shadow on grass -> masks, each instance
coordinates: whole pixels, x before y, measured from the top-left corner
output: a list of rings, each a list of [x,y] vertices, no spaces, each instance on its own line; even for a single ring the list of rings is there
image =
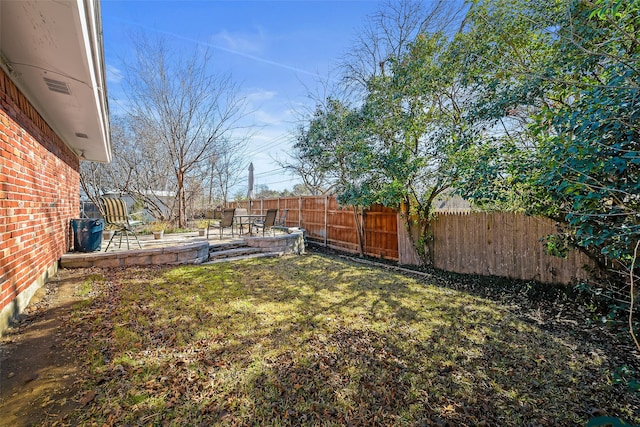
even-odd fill
[[[449,289],[437,288],[402,275],[321,256],[308,256],[193,267],[130,270],[111,276],[112,285],[77,320],[93,318],[87,325],[98,359],[89,360],[97,394],[96,403],[79,419],[91,422],[247,425],[476,425],[583,425],[594,410],[614,416],[637,417],[638,399],[611,385],[606,374],[606,360],[599,355],[577,351],[575,345],[519,320],[493,302]]]

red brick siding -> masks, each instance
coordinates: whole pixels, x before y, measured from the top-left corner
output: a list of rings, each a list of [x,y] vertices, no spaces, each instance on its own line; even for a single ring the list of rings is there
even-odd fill
[[[70,238],[69,227],[70,219],[79,216],[79,159],[60,139],[2,70],[0,68],[0,311],[12,302],[16,296],[27,288],[68,250]]]

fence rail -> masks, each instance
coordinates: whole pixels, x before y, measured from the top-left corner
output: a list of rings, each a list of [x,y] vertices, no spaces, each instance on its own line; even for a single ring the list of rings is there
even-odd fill
[[[564,259],[545,254],[541,238],[555,232],[555,225],[551,220],[514,213],[495,212],[487,213],[467,213],[440,213],[431,225],[432,240],[427,248],[431,253],[434,267],[447,271],[470,274],[493,275],[516,279],[565,284],[588,277],[588,271],[584,267],[593,265],[586,255],[574,250]],[[252,202],[234,202],[232,206],[250,209],[254,212],[263,213],[268,209],[287,210],[286,226],[304,228],[308,239],[328,247],[359,254],[360,246],[356,229],[356,214],[364,225],[363,247],[365,255],[398,261],[402,264],[419,265],[420,260],[411,241],[410,232],[417,238],[415,229],[411,229],[395,210],[377,205],[355,214],[353,208],[339,206],[335,197],[318,196],[256,200]]]

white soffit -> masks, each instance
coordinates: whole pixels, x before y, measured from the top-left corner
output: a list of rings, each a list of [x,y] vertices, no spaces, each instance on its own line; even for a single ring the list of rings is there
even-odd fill
[[[93,0],[0,0],[0,49],[2,66],[47,122],[69,147],[87,160],[106,162],[111,161],[111,148],[109,134],[108,109],[105,82],[102,32],[99,3]]]

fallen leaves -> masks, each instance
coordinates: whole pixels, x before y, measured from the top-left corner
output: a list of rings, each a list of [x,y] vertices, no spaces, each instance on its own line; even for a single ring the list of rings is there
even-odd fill
[[[105,273],[109,279],[94,285],[92,303],[78,308],[71,322],[75,345],[87,368],[86,391],[79,400],[85,408],[75,421],[88,424],[225,425],[560,425],[584,424],[592,414],[588,407],[638,422],[640,399],[609,380],[607,354],[592,343],[577,341],[570,330],[550,332],[533,323],[520,320],[504,306],[483,298],[419,282],[399,274],[320,256],[309,256],[196,267],[133,269]]]
[[[96,396],[96,391],[92,390],[91,390],[84,393],[79,402],[81,406],[85,406],[94,400]]]

